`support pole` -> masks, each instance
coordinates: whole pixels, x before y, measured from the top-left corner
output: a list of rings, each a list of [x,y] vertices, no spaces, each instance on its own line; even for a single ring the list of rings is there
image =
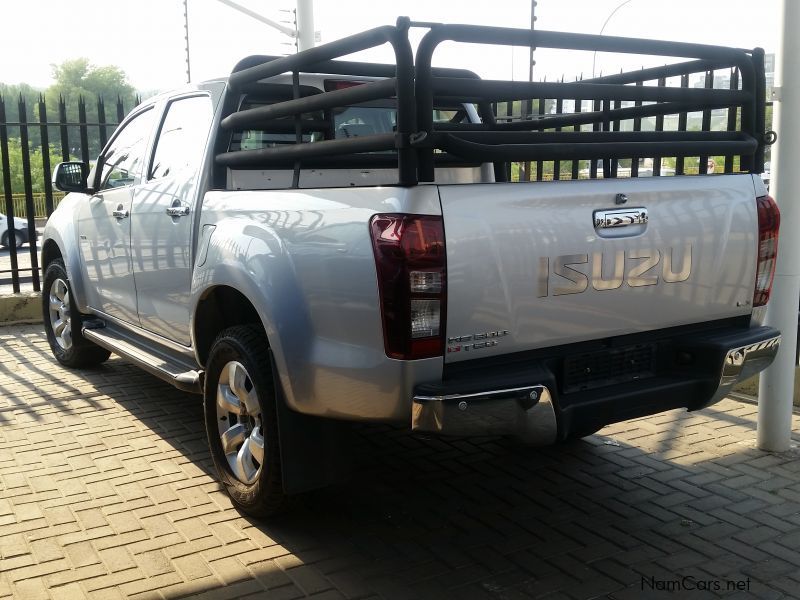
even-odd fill
[[[314,47],[315,43],[314,18],[313,15],[313,0],[297,0],[297,31],[298,51],[302,51]]]
[[[771,172],[771,193],[778,203],[781,213],[779,252],[771,299],[767,313],[767,322],[782,331],[782,343],[774,363],[762,373],[759,386],[758,425],[758,446],[761,450],[780,452],[789,450],[791,442],[792,417],[798,318],[798,301],[800,297],[800,225],[800,171],[796,168],[800,158],[800,72],[795,58],[800,56],[800,2],[793,0],[782,0],[781,44],[777,56],[776,77],[779,93],[773,108],[773,129],[779,132],[777,144],[772,149]]]
[[[191,83],[190,55],[189,38],[188,4],[188,0],[183,0],[184,18],[185,49],[186,63],[186,73],[187,83]]]

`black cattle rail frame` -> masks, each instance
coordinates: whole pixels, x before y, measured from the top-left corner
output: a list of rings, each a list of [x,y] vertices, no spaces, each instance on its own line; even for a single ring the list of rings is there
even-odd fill
[[[684,157],[701,157],[700,173],[706,173],[703,157],[725,155],[725,172],[733,172],[733,156],[740,156],[739,171],[755,173],[763,172],[765,144],[773,142],[774,134],[765,132],[765,91],[764,50],[750,50],[663,41],[478,26],[414,23],[402,16],[395,26],[383,26],[283,58],[260,57],[264,62],[243,61],[228,79],[233,90],[245,92],[266,78],[292,72],[293,98],[237,112],[234,105],[220,125],[229,132],[268,127],[295,133],[295,144],[251,150],[220,149],[216,161],[219,168],[266,168],[290,165],[294,168],[294,187],[298,187],[300,166],[397,165],[400,186],[434,181],[434,165],[494,162],[496,180],[508,181],[510,161],[604,160],[605,177],[616,173],[607,166],[611,159],[674,156],[682,166]],[[621,53],[683,58],[689,61],[568,83],[547,83],[482,80],[469,71],[432,68],[432,57],[439,44],[445,41]],[[303,119],[302,114],[383,99],[397,103],[396,132],[302,143],[302,132],[317,128],[322,132],[329,122]],[[300,73],[377,76],[383,79],[343,89],[303,95],[299,81]],[[699,111],[706,115],[717,108],[729,109],[727,131],[685,131],[685,113]],[[433,123],[434,106],[475,103],[483,123]],[[527,120],[499,122],[492,107],[499,102],[540,100],[539,114]],[[333,59],[389,42],[395,53],[395,65],[371,65]],[[688,88],[688,75],[729,68],[735,73],[733,89]],[[577,99],[593,102],[594,111],[547,115],[540,108],[544,99]],[[663,115],[680,114],[684,124],[681,131],[640,131],[642,117],[663,119]],[[428,28],[418,47],[416,65],[407,35],[411,26]],[[618,122],[624,119],[634,119],[634,131],[618,131]],[[682,87],[665,87],[666,77],[681,76]],[[579,131],[579,125],[592,124],[593,131]],[[634,102],[635,106],[621,107],[621,102]],[[643,85],[657,79],[659,86]],[[559,131],[563,127],[573,127],[575,131]],[[396,149],[396,157],[385,152]]]

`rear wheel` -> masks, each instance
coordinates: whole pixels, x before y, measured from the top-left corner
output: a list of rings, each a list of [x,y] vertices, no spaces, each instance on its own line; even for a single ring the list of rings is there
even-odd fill
[[[110,352],[85,339],[82,334],[83,318],[71,301],[71,289],[63,261],[57,259],[49,264],[44,274],[42,300],[44,326],[48,341],[54,356],[63,365],[74,368],[97,365],[108,359]]]
[[[21,230],[15,230],[15,247],[20,248],[27,240],[27,236],[25,232]],[[0,238],[0,245],[7,247],[9,246],[9,235],[8,231],[5,231]]]
[[[207,363],[204,391],[204,411],[211,454],[221,483],[225,486],[234,504],[242,511],[257,517],[268,517],[286,508],[287,497],[283,490],[273,375],[266,336],[258,326],[236,326],[224,330],[217,338],[212,346]]]

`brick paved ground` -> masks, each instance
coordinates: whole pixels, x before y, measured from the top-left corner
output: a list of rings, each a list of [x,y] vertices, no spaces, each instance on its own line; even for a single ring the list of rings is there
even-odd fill
[[[749,584],[749,592],[730,593],[727,597],[792,598],[800,595],[800,452],[772,455],[754,449],[756,406],[729,400],[696,415],[675,412],[610,427],[587,441],[545,450],[522,449],[498,439],[444,441],[418,438],[386,427],[359,429],[356,441],[366,459],[352,482],[300,498],[293,513],[266,525],[236,514],[211,474],[198,398],[177,391],[115,358],[95,371],[71,372],[57,366],[37,326],[0,328],[0,598],[175,598],[199,593],[204,598],[488,598],[715,598],[714,592],[656,594],[643,587],[643,578],[658,586],[690,575],[697,585]]]

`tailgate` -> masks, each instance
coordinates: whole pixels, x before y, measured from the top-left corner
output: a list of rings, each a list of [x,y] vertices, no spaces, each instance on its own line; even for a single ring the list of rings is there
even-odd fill
[[[519,184],[456,185],[439,187],[446,237],[448,285],[446,361],[451,362],[750,314],[756,267],[757,223],[754,186],[750,175],[708,176],[572,181]],[[624,203],[617,203],[619,193],[628,197]]]

